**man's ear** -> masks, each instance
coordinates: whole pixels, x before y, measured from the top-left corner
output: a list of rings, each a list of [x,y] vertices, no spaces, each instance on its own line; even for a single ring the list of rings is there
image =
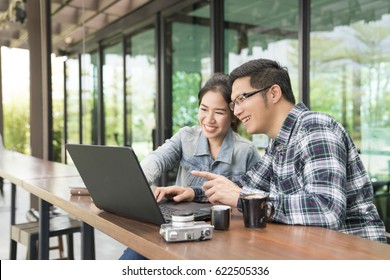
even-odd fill
[[[282,97],[282,93],[281,89],[279,85],[276,84],[272,86],[269,92],[270,92],[270,99],[274,104],[278,102]]]

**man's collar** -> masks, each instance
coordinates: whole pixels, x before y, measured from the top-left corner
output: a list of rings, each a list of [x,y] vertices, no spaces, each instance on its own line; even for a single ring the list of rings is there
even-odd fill
[[[294,106],[287,116],[279,132],[277,137],[276,137],[274,142],[277,143],[284,144],[282,145],[287,145],[289,141],[295,125],[299,116],[304,112],[310,110],[302,103],[298,103],[298,104]]]

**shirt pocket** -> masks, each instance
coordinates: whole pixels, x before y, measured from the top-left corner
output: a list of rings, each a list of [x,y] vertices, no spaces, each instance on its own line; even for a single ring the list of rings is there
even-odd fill
[[[275,181],[275,187],[284,194],[289,195],[296,194],[302,191],[303,190],[302,181],[300,180],[300,176],[294,175],[288,175],[290,176],[277,177]]]

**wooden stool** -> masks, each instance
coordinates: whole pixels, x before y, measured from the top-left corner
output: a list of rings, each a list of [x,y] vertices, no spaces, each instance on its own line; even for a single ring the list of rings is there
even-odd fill
[[[59,241],[58,246],[50,247],[50,250],[58,249],[60,253],[60,259],[74,259],[73,237],[73,233],[81,232],[81,225],[79,221],[71,219],[67,216],[58,216],[50,219],[50,228],[49,237],[58,237]],[[39,236],[39,222],[26,222],[28,223],[17,224],[11,226],[11,243],[10,259],[15,261],[17,252],[17,242],[27,246],[27,259],[37,259],[38,252],[37,247]],[[68,255],[66,258],[64,255],[62,241],[62,236],[67,234],[67,241]]]

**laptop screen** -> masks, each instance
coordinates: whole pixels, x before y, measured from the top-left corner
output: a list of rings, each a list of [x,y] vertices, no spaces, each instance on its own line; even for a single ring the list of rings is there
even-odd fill
[[[130,218],[159,225],[167,222],[162,213],[155,199],[152,191],[147,181],[134,151],[131,147],[104,146],[96,145],[66,144],[67,149],[96,206],[100,209]],[[201,215],[196,220],[210,219],[209,205],[201,203],[173,203],[173,205],[178,211],[187,210],[190,206],[192,211],[197,211],[193,208],[195,204]]]

